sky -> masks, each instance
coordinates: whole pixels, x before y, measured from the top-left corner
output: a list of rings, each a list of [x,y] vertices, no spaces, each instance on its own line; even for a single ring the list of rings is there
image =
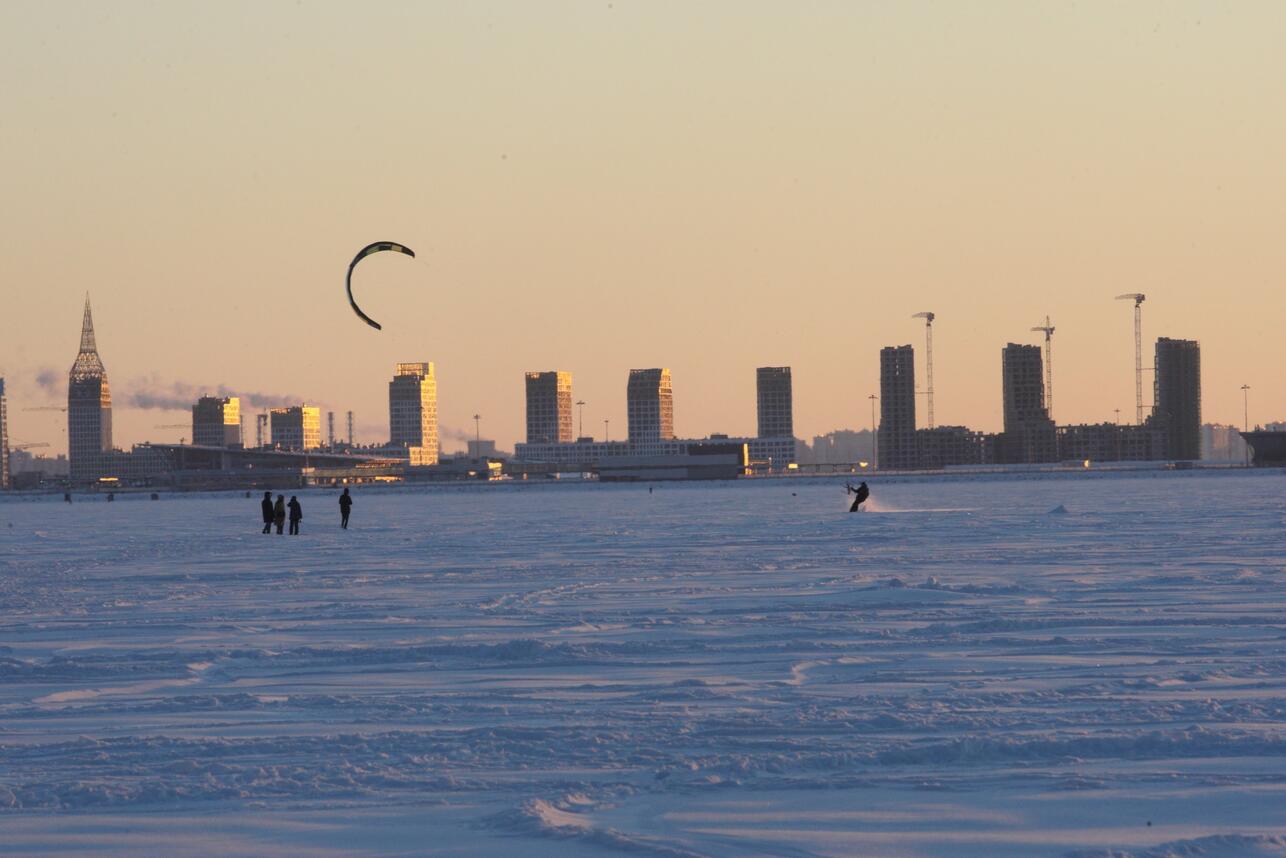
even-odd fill
[[[66,448],[64,415],[22,408],[65,405],[66,376],[77,351],[84,294],[92,295],[99,348],[113,389],[116,445],[179,439],[191,412],[138,406],[218,387],[356,412],[358,442],[387,439],[387,383],[397,361],[434,361],[446,449],[480,429],[504,448],[523,438],[525,370],[571,370],[589,435],[623,437],[628,369],[670,367],[678,435],[754,434],[756,366],[792,366],[797,436],[868,427],[881,346],[913,343],[923,387],[923,311],[934,311],[936,423],[994,431],[1001,425],[1000,352],[1007,342],[1040,343],[1032,327],[1053,319],[1055,420],[1065,424],[1130,418],[1134,404],[1132,305],[1113,296],[1142,291],[1146,367],[1155,337],[1196,338],[1203,344],[1203,421],[1242,423],[1244,384],[1249,384],[1250,423],[1286,418],[1279,321],[1286,313],[1286,3],[546,2],[539,3],[17,2],[0,3],[0,292],[0,373],[8,379],[11,439]],[[401,241],[418,254],[372,256],[359,269],[354,291],[384,331],[371,330],[349,310],[342,281],[353,253],[372,240]]]

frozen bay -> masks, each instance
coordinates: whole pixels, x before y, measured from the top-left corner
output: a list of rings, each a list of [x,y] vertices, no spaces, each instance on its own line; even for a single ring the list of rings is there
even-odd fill
[[[871,512],[848,515],[841,481],[802,479],[697,485],[476,485],[428,489],[356,489],[352,529],[340,531],[334,492],[303,491],[303,536],[261,536],[257,498],[233,494],[60,500],[10,497],[0,501],[0,850],[266,854],[332,853],[586,855],[626,851],[664,855],[1079,856],[1286,856],[1286,480],[1281,473],[1144,472],[1033,477],[875,479]]]

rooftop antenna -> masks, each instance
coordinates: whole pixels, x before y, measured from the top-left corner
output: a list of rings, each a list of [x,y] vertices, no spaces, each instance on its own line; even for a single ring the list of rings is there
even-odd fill
[[[934,418],[934,392],[933,369],[933,345],[932,326],[936,315],[932,312],[927,311],[914,314],[911,318],[925,318],[926,336],[927,420],[928,428],[932,429],[935,425]]]
[[[1129,293],[1116,296],[1116,300],[1132,300],[1134,304],[1134,328],[1136,387],[1136,423],[1140,426],[1143,422],[1142,382],[1141,338],[1141,306],[1146,296],[1141,293]]]
[[[1045,336],[1045,405],[1048,418],[1053,419],[1052,366],[1052,336],[1055,330],[1050,321],[1049,315],[1045,317],[1045,325],[1031,328],[1032,332],[1043,332]]]

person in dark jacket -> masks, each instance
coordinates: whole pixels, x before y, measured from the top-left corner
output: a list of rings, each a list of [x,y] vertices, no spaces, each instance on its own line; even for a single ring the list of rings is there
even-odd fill
[[[261,506],[264,525],[262,533],[269,534],[271,530],[274,520],[274,509],[270,491],[265,491]]]
[[[274,524],[278,535],[282,535],[286,517],[286,508],[284,499],[284,495],[278,495],[273,509],[274,513]]]
[[[861,482],[859,486],[856,488],[846,484],[846,491],[854,494],[855,498],[850,508],[850,512],[860,512],[860,506],[869,496],[870,492],[866,482]]]
[[[298,535],[300,531],[300,522],[302,519],[302,508],[296,496],[293,495],[288,505],[290,526],[289,531],[290,535]]]
[[[347,530],[351,508],[353,503],[348,488],[345,488],[339,499],[339,505],[341,513],[341,527]]]

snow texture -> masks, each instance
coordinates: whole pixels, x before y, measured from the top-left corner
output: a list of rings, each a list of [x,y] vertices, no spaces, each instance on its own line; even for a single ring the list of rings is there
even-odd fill
[[[869,512],[849,514],[841,480],[763,480],[711,485],[498,485],[356,491],[352,529],[340,531],[334,492],[303,491],[303,536],[260,535],[258,498],[239,494],[88,497],[0,499],[0,850],[20,853],[557,855],[1052,856],[1059,858],[1259,858],[1286,855],[1286,478],[1278,471],[874,480]]]

